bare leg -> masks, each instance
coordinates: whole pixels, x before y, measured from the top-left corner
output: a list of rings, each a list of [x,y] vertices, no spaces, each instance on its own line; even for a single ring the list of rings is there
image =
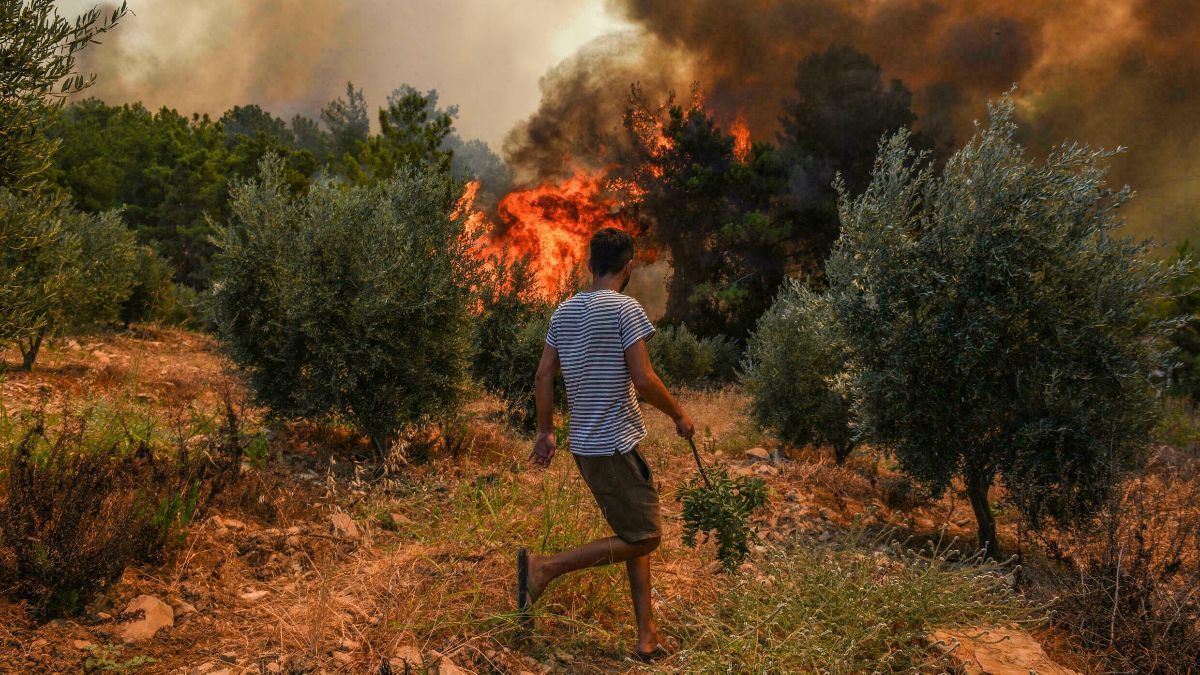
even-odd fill
[[[629,544],[615,536],[596,540],[575,548],[552,555],[529,555],[529,589],[531,600],[535,600],[552,580],[564,574],[582,569],[628,561],[646,556],[658,547],[660,539],[655,538]],[[647,599],[649,586],[648,557],[646,563]]]
[[[637,626],[638,638],[636,647],[638,651],[644,654],[649,653],[656,649],[661,641],[654,621],[651,592],[650,563],[649,554],[627,560],[626,565]]]

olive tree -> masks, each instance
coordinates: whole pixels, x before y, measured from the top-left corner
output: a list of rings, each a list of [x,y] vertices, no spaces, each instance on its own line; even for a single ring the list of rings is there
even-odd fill
[[[272,155],[263,161],[258,177],[232,189],[232,221],[218,231],[213,304],[218,328],[235,362],[246,371],[256,396],[278,418],[340,419],[350,423],[370,437],[380,451],[403,426],[430,420],[457,409],[467,391],[475,335],[474,292],[480,274],[464,218],[453,210],[461,188],[448,174],[403,166],[392,179],[373,186],[348,187],[318,180],[306,196],[296,197],[287,190],[284,161]]]
[[[22,368],[32,369],[45,337],[115,322],[133,286],[136,250],[134,236],[115,211],[97,215],[80,212],[67,203],[52,203],[42,197],[20,197],[0,189],[0,301],[0,340],[16,344],[22,355]]]
[[[49,139],[44,131],[66,97],[90,86],[95,77],[85,77],[75,71],[76,55],[100,34],[112,29],[127,12],[125,3],[110,11],[93,8],[71,22],[59,15],[53,0],[0,0],[0,187],[23,193],[37,189],[43,182],[43,175],[50,165],[57,142]]]
[[[790,278],[784,284],[775,302],[760,319],[747,347],[743,380],[751,399],[750,413],[759,425],[774,432],[784,442],[799,446],[809,443],[832,446],[836,462],[840,464],[850,455],[857,442],[851,423],[851,401],[846,378],[850,352],[827,297],[812,290],[800,280]]]
[[[980,548],[994,556],[999,550],[989,490],[1000,477],[1022,515],[1036,528],[1047,518],[1077,522],[1094,511],[1125,473],[1142,461],[1156,411],[1150,375],[1158,362],[1161,327],[1147,320],[1145,310],[1176,271],[1147,260],[1145,246],[1115,233],[1122,221],[1117,212],[1130,196],[1128,188],[1113,192],[1104,182],[1111,153],[1073,144],[1057,147],[1044,159],[1029,158],[1014,140],[1013,104],[1007,96],[990,107],[990,121],[938,171],[922,165],[903,131],[882,143],[869,186],[857,198],[840,189],[841,236],[827,265],[830,302],[854,356],[850,372],[859,423],[871,440],[893,448],[902,469],[939,492],[960,476],[976,516]]]

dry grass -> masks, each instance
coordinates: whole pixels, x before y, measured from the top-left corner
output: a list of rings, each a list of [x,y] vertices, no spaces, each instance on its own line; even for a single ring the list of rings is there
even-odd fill
[[[112,627],[96,623],[97,612],[115,613],[140,592],[189,603],[197,609],[149,643],[126,649],[121,658],[154,657],[146,672],[169,672],[208,663],[256,670],[276,662],[286,671],[374,672],[382,661],[411,646],[430,659],[438,652],[478,672],[560,671],[617,672],[643,669],[626,656],[635,634],[622,569],[597,569],[559,581],[542,597],[531,634],[519,631],[513,615],[514,549],[557,550],[608,533],[569,456],[560,456],[548,471],[527,468],[527,442],[499,426],[496,403],[482,400],[469,409],[469,424],[453,440],[457,455],[437,451],[428,463],[394,467],[385,480],[356,453],[357,440],[337,431],[301,425],[275,431],[265,465],[245,469],[240,485],[218,503],[221,518],[242,520],[235,528],[213,520],[195,526],[181,550],[164,565],[131,569],[107,597],[76,621],[35,628],[16,609],[0,603],[0,637],[9,636],[0,660],[30,670],[77,670],[88,654],[70,646],[75,639],[102,645],[113,640]],[[679,653],[657,666],[663,672],[718,669],[729,650],[749,649],[752,621],[763,603],[780,596],[797,611],[775,614],[777,633],[740,661],[746,668],[814,665],[812,653],[800,656],[787,639],[805,608],[817,606],[813,577],[784,578],[786,568],[857,570],[857,545],[836,546],[856,520],[876,528],[894,525],[931,538],[970,534],[969,508],[951,500],[921,505],[914,511],[893,511],[879,502],[878,478],[890,474],[886,464],[864,455],[839,468],[811,449],[765,474],[772,500],[756,520],[765,542],[737,575],[718,573],[712,544],[691,550],[681,544],[680,508],[674,492],[696,472],[688,450],[665,417],[650,411],[644,451],[660,487],[666,532],[652,569],[661,624]],[[147,345],[129,335],[101,341],[99,352],[128,355],[129,367],[90,363],[82,346],[52,345],[46,355],[49,369],[18,377],[24,388],[104,388],[118,396],[149,392],[165,405],[168,391],[186,391],[198,408],[228,377],[212,343],[189,332],[150,332]],[[772,445],[745,420],[743,395],[733,388],[682,396],[708,441],[703,459],[742,473],[759,471],[741,458],[745,448]],[[874,580],[847,574],[838,592],[845,603],[875,602]],[[924,650],[914,638],[928,623],[915,623],[878,649],[902,650],[913,663]],[[941,578],[906,574],[900,566],[893,589],[916,591],[931,578],[959,584],[970,574],[940,569]],[[354,541],[338,538],[329,521],[336,511],[352,514],[362,535]],[[979,602],[981,587],[964,582],[962,594],[944,598],[942,618],[952,616],[953,602]],[[994,615],[965,608],[961,621],[1009,615],[1002,608]],[[881,654],[859,654],[860,663],[883,663]],[[165,384],[172,376],[193,384]]]

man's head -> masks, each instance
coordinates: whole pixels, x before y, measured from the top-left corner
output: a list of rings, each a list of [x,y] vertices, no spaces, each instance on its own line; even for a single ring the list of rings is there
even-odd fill
[[[598,278],[621,274],[623,278],[620,287],[621,291],[628,284],[634,253],[634,240],[629,233],[614,227],[605,227],[594,233],[590,243],[589,268],[594,276]]]

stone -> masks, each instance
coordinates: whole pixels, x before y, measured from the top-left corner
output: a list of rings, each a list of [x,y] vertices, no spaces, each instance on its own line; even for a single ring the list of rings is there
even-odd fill
[[[197,612],[197,609],[191,604],[181,599],[177,598],[170,602],[177,618],[180,618]]]
[[[144,615],[143,618],[126,623],[121,627],[120,632],[122,639],[126,642],[135,642],[150,639],[162,628],[174,626],[174,610],[170,605],[153,596],[143,594],[134,599],[124,610],[125,614],[141,611]]]
[[[250,602],[256,601],[268,595],[271,592],[267,590],[259,590],[242,593],[239,597],[243,600]]]
[[[339,643],[339,648],[344,651],[350,652],[354,652],[359,650],[361,646],[359,642],[349,639],[344,639]]]
[[[349,653],[341,651],[337,651],[333,652],[333,661],[346,665],[353,663],[355,659],[353,655]]]
[[[780,469],[777,467],[770,464],[758,463],[753,466],[753,473],[762,476],[774,477],[780,475]]]
[[[207,661],[195,667],[194,671],[202,675],[211,672],[216,665],[211,661]]]
[[[430,651],[431,658],[434,662],[434,666],[431,672],[437,675],[467,675],[466,671],[458,667],[450,658],[435,651]]]
[[[246,525],[241,521],[235,519],[223,518],[220,521],[224,526],[230,529],[236,530],[240,530],[245,529]]]
[[[393,527],[398,529],[412,525],[413,521],[402,513],[392,512],[390,515],[390,519]]]
[[[401,662],[401,667],[405,662],[411,667],[416,668],[421,667],[423,663],[423,658],[421,652],[416,648],[410,645],[401,645],[394,651],[393,658]]]
[[[972,628],[934,631],[927,639],[955,666],[955,670],[969,675],[1027,675],[1032,672],[1042,675],[1079,675],[1075,671],[1062,667],[1050,659],[1040,644],[1027,633],[1013,629],[992,628],[986,629]]]
[[[84,640],[75,640],[71,643],[76,649],[83,650],[87,650],[93,647],[94,645],[92,642]]]
[[[771,454],[764,448],[760,447],[755,447],[748,449],[744,452],[744,456],[751,461],[771,461]]]
[[[357,540],[359,537],[359,531],[353,520],[350,516],[344,513],[336,513],[331,516],[331,522],[333,526],[335,534],[346,539]]]

